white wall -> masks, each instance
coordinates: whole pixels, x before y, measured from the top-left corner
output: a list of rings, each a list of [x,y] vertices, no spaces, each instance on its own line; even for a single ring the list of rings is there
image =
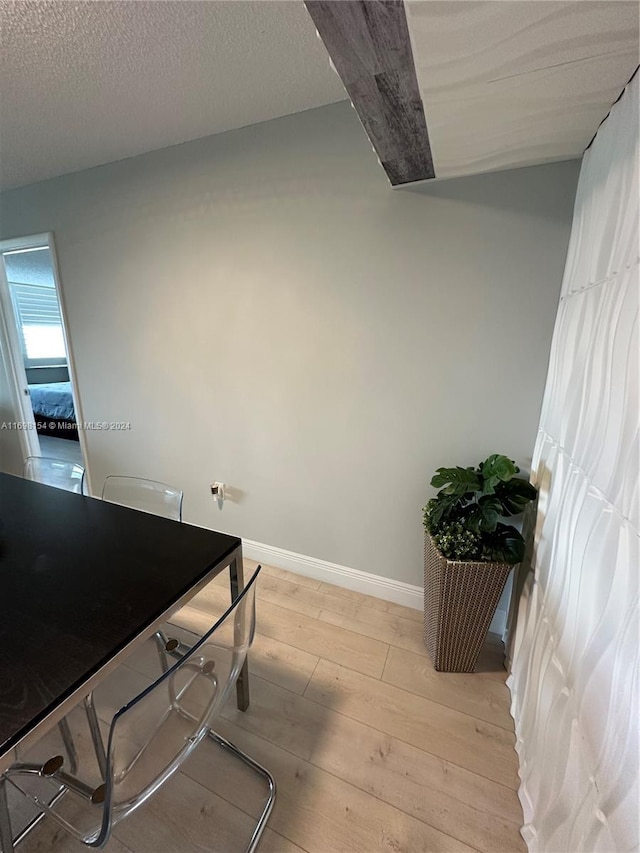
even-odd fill
[[[572,233],[554,337],[534,465],[540,493],[535,541],[535,577],[524,584],[513,656],[512,692],[522,783],[520,791],[525,820],[523,834],[532,853],[607,853],[639,850],[639,789],[638,668],[639,660],[638,568],[640,564],[640,347],[638,337],[639,294],[639,79],[637,75],[600,129],[584,160],[578,188]]]
[[[127,473],[161,479],[184,487],[186,520],[347,566],[419,585],[422,575],[421,508],[430,493],[428,481],[435,466],[471,463],[494,451],[509,453],[524,466],[530,464],[569,229],[577,172],[575,161],[392,191],[349,104],[337,104],[4,193],[0,201],[2,237],[53,230],[85,418],[131,421],[130,432],[89,433],[87,443],[94,484],[110,473]],[[237,498],[219,510],[207,490],[214,478],[233,486]]]

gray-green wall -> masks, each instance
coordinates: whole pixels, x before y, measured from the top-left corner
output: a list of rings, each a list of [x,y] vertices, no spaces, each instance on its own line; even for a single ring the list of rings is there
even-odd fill
[[[127,473],[172,482],[185,488],[185,520],[340,564],[418,585],[422,571],[421,507],[431,492],[427,481],[437,465],[472,464],[491,452],[505,452],[527,467],[534,443],[571,218],[579,162],[560,163],[391,191],[352,109],[345,102],[4,193],[0,200],[1,237],[54,231],[84,418],[95,421],[131,421],[130,432],[88,432],[87,442],[94,489],[109,473]],[[234,499],[219,510],[208,492],[214,478],[233,486]]]

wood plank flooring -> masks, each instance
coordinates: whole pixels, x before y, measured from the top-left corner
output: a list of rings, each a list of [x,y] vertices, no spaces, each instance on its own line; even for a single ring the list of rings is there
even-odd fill
[[[76,463],[83,466],[82,452],[79,443],[80,442],[51,436],[39,435],[41,455]]]
[[[242,714],[230,700],[215,728],[270,769],[278,782],[278,799],[260,848],[261,853],[463,853],[520,853],[526,849],[518,831],[523,817],[517,796],[517,762],[501,644],[493,637],[486,643],[477,672],[471,675],[435,673],[422,643],[420,612],[265,566],[258,589],[258,631],[251,655],[251,707]],[[130,818],[117,826],[107,853],[235,853],[244,850],[265,796],[261,781],[210,742],[204,743],[159,794]],[[179,622],[203,631],[228,604],[226,578],[219,578],[180,612]],[[19,853],[77,853],[84,848],[45,820],[19,848]],[[151,662],[139,656],[131,659],[104,703],[114,708]],[[246,560],[247,572],[256,565]]]

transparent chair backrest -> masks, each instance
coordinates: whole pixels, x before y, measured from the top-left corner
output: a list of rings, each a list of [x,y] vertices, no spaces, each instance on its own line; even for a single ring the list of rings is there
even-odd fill
[[[182,508],[183,492],[167,484],[146,479],[126,476],[108,476],[104,482],[101,499],[178,521],[182,520]]]
[[[117,712],[110,725],[107,744],[107,766],[103,785],[98,788],[104,796],[92,804],[85,800],[63,797],[49,806],[43,805],[44,797],[38,802],[17,778],[14,783],[76,838],[89,846],[100,847],[108,841],[112,826],[129,815],[149,798],[184,762],[207,734],[210,725],[233,689],[253,639],[255,628],[255,585],[260,571],[258,567],[239,596],[231,606],[201,638],[172,625],[168,626],[172,639],[187,635],[191,641],[178,648],[182,655],[178,661]]]
[[[115,715],[110,730],[107,751],[107,772],[103,829],[109,821],[117,822],[143,803],[187,758],[207,733],[209,725],[227,699],[236,682],[253,639],[255,628],[255,585],[260,569],[258,568],[234,603],[202,638],[171,668]]]
[[[85,469],[79,464],[50,457],[38,457],[32,456],[25,459],[24,472],[24,478],[55,487],[82,494]]]

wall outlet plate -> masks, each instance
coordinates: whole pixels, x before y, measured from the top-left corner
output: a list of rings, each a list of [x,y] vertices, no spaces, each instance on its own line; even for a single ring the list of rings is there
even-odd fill
[[[221,482],[217,481],[210,486],[212,496],[213,496],[222,502],[225,498],[225,484]]]

